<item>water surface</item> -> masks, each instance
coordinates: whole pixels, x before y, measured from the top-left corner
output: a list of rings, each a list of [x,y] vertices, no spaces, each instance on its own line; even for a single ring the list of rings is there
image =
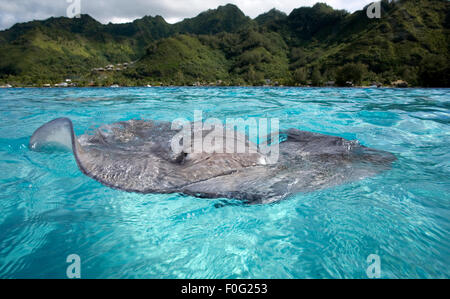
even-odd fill
[[[374,253],[381,257],[381,278],[450,278],[450,230],[450,94],[448,89],[348,89],[326,88],[121,88],[117,89],[82,88],[78,89],[0,89],[0,278],[66,278],[66,257],[72,253],[81,256],[82,278],[366,278],[367,256]],[[30,136],[39,125],[58,117],[72,118],[77,134],[82,134],[103,124],[132,119],[151,119],[171,121],[179,117],[192,119],[195,109],[202,110],[204,118],[257,117],[279,118],[281,129],[294,128],[356,139],[364,145],[394,153],[398,159],[391,170],[373,178],[325,190],[295,196],[279,203],[268,205],[244,205],[232,201],[204,199],[178,195],[141,195],[110,189],[83,175],[79,170],[71,153],[59,152],[50,154],[31,152],[27,147]]]

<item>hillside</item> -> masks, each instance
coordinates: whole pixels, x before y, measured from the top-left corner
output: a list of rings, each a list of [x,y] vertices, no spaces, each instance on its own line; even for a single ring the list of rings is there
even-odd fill
[[[233,4],[221,6],[175,24],[169,24],[160,16],[148,16],[126,24],[102,24],[85,14],[80,19],[56,18],[19,24],[0,32],[0,84],[27,85],[39,86],[46,83],[57,83],[69,77],[79,85],[108,85],[114,83],[125,85],[166,84],[179,85],[205,84],[242,85],[280,84],[289,85],[326,85],[330,80],[345,86],[348,80],[357,85],[379,82],[385,85],[397,80],[405,80],[412,86],[449,86],[449,48],[450,2],[445,0],[404,0],[394,2],[382,1],[382,17],[378,19],[368,19],[364,8],[351,14],[345,11],[335,9],[323,3],[295,9],[288,15],[274,9],[252,20]],[[112,63],[116,67],[104,69]]]
[[[334,25],[334,32],[329,32],[326,26],[314,36],[324,36],[320,43],[312,43],[300,49],[305,53],[298,59],[293,57],[292,65],[296,67],[318,68],[328,79],[336,79],[335,71],[341,66],[350,63],[361,63],[366,70],[365,75],[367,81],[390,81],[402,79],[413,85],[430,86],[449,86],[448,72],[449,68],[449,28],[448,24],[450,8],[449,1],[430,1],[412,0],[388,4],[383,2],[383,17],[379,19],[367,19],[365,11],[359,11],[347,16]],[[317,59],[317,53],[321,53],[321,57]]]
[[[202,44],[198,38],[186,35],[176,35],[176,36],[160,40],[153,43],[147,48],[147,53],[139,62],[136,68],[126,72],[126,76],[138,79],[151,78],[152,82],[160,80],[169,84],[190,84],[195,81],[215,81],[221,78],[223,79],[228,78],[227,68],[228,69],[227,61],[223,53],[220,51],[212,49]]]
[[[224,6],[220,6],[216,9],[209,10],[198,15],[197,17],[186,19],[173,25],[175,32],[180,33],[203,34],[216,34],[222,32],[234,32],[244,28],[256,25],[255,22],[248,17],[236,6],[231,4],[228,4]]]

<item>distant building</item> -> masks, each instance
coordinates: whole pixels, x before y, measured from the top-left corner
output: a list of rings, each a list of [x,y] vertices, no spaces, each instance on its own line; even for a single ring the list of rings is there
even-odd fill
[[[400,88],[404,88],[408,87],[408,83],[406,81],[402,80],[396,80],[398,81],[391,82],[391,86],[392,85],[395,87]]]
[[[383,85],[379,82],[377,82],[373,81],[372,83],[371,81],[370,87],[374,88],[378,88],[382,86]]]

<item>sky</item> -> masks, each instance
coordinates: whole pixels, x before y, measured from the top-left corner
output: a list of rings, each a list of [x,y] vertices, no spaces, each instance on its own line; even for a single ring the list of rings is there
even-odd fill
[[[217,8],[220,5],[231,3],[236,5],[247,15],[253,18],[273,8],[276,8],[288,14],[295,8],[303,6],[311,6],[318,2],[324,2],[337,9],[345,9],[350,12],[360,9],[375,0],[223,0],[119,0],[0,0],[0,30],[6,29],[19,22],[23,22],[35,20],[42,20],[51,17],[68,16],[67,10],[70,5],[74,9],[70,12],[75,12],[78,6],[82,14],[88,14],[97,20],[103,23],[122,23],[129,22],[147,15],[153,16],[161,14],[168,23],[174,23],[183,19],[194,17],[204,10]],[[73,2],[79,2],[79,6],[75,3]]]

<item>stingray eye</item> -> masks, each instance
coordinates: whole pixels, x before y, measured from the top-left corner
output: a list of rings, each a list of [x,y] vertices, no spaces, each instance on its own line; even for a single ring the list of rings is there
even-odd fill
[[[174,159],[173,158],[173,162],[179,164],[183,164],[185,161],[188,155],[188,153],[182,152],[180,154],[176,155]]]

